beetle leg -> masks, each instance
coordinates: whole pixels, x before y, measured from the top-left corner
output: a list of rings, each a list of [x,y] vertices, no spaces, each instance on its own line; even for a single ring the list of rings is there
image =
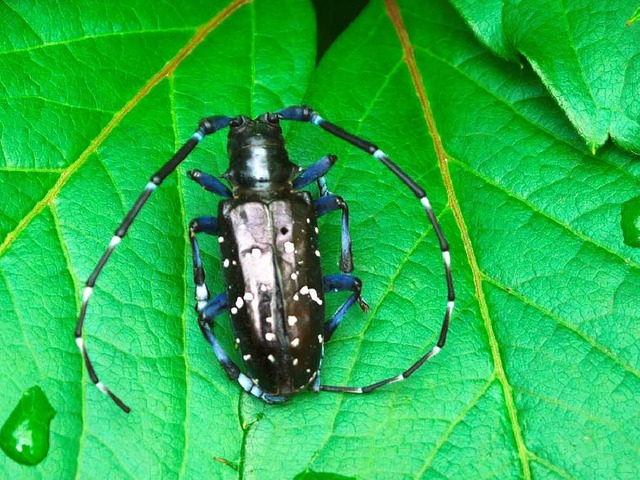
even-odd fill
[[[276,395],[271,395],[262,391],[251,378],[241,372],[240,368],[233,362],[215,337],[213,330],[214,321],[217,316],[226,311],[227,307],[227,297],[226,292],[218,295],[204,306],[200,311],[198,319],[199,326],[203,335],[213,349],[218,360],[231,380],[237,381],[244,390],[267,403],[280,403],[286,401],[287,397]]]
[[[333,135],[347,142],[369,154],[391,171],[405,186],[409,188],[420,202],[433,228],[438,240],[443,260],[445,277],[447,288],[447,302],[436,345],[405,371],[397,376],[389,378],[365,387],[335,387],[323,385],[322,390],[351,393],[366,393],[388,384],[403,380],[412,374],[430,358],[437,354],[445,344],[451,317],[454,309],[455,295],[451,267],[451,258],[448,243],[442,230],[424,189],[395,163],[380,149],[374,144],[358,136],[353,134],[326,120],[311,108],[307,106],[290,106],[276,112],[280,119],[312,123]]]
[[[227,198],[232,198],[232,193],[228,187],[222,183],[219,179],[212,175],[201,171],[201,170],[196,169],[194,170],[188,171],[188,176],[206,190],[215,194]]]
[[[188,156],[204,137],[228,126],[233,119],[225,116],[213,116],[201,120],[197,129],[194,133],[166,163],[156,172],[151,177],[145,188],[118,227],[101,258],[86,282],[82,297],[82,302],[75,331],[75,340],[84,361],[85,366],[91,380],[101,392],[110,397],[124,412],[129,413],[131,409],[103,383],[99,379],[90,359],[83,337],[84,323],[89,301],[93,293],[96,282],[110,257],[117,246],[126,235],[133,222],[150,197],[153,192],[184,160]]]
[[[325,214],[339,209],[342,210],[341,248],[340,266],[340,270],[345,273],[349,273],[353,271],[353,264],[351,244],[351,239],[349,229],[349,211],[347,203],[339,195],[329,194],[314,201],[313,205],[317,215],[319,217]]]
[[[322,361],[324,356],[325,346],[325,342],[329,339],[327,338],[321,345],[321,354],[319,366],[312,384],[311,389],[312,392],[316,393],[320,391],[321,383],[321,375]]]
[[[361,295],[362,283],[360,279],[354,276],[346,274],[336,274],[334,275],[328,275],[324,276],[324,289],[325,293],[339,292],[344,291],[351,291],[353,292],[325,324],[324,329],[324,341],[328,342],[348,310],[357,301],[360,307],[365,313],[369,311],[369,306],[364,300]]]
[[[199,233],[205,233],[211,235],[219,235],[219,223],[216,217],[206,216],[197,218],[191,221],[189,225],[189,235],[192,252],[193,262],[193,269],[195,289],[196,307],[197,312],[201,311],[205,306],[209,298],[209,292],[205,282],[205,271],[202,263],[199,246],[196,236]]]
[[[318,161],[306,169],[293,180],[292,186],[294,190],[298,190],[323,177],[335,163],[337,160],[337,156],[329,154],[323,157]]]

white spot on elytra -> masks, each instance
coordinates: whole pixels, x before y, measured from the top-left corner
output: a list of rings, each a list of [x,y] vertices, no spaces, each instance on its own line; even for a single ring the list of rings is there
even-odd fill
[[[238,310],[236,307],[232,307],[231,310],[230,308],[231,314],[237,314]]]
[[[300,294],[304,295],[309,293],[309,289],[307,285],[303,285],[300,290]]]
[[[230,264],[230,263],[229,259],[225,259],[223,263],[224,268],[228,268]]]
[[[318,338],[319,343],[323,343],[323,336],[324,335],[320,334],[319,333]]]
[[[310,218],[307,218],[306,221],[307,224],[310,224]]]
[[[241,308],[244,304],[243,298],[238,296],[236,300],[235,304],[237,308]]]
[[[251,359],[251,355],[249,354],[245,355],[243,355],[243,360],[247,361]]]
[[[251,255],[255,258],[259,258],[262,254],[261,250],[258,248],[253,248],[251,251]]]
[[[250,302],[254,299],[254,295],[250,292],[246,292],[243,297],[246,302]]]
[[[265,339],[268,341],[274,341],[276,337],[277,336],[273,333],[269,332],[265,334]]]
[[[297,322],[297,317],[295,316],[288,316],[288,322],[289,326],[294,326]]]
[[[238,338],[236,338],[235,341],[237,344],[240,344],[240,339]]]
[[[320,250],[315,250],[315,255],[318,257],[322,256],[321,255],[319,251]]]
[[[224,237],[220,236],[218,238],[218,242],[221,243],[225,242],[224,241]]]
[[[271,363],[275,363],[275,357],[271,354],[269,354],[267,358],[268,358],[268,359]]]
[[[260,285],[260,291],[265,292],[267,291],[267,286],[265,284],[261,284],[263,285]]]
[[[273,324],[273,317],[269,316],[270,317],[266,317],[265,321],[270,324]]]
[[[295,337],[293,341],[291,341],[291,346],[296,347],[298,346],[300,342],[299,338]]]
[[[319,232],[319,231],[318,227],[314,227],[315,233],[318,234]]]
[[[292,280],[296,280],[298,276],[297,273],[296,274],[295,272],[291,274],[291,278]]]
[[[294,301],[298,301],[299,300],[299,296],[296,292],[293,297]]]
[[[295,366],[298,365],[298,360],[297,358],[293,358],[292,364]]]
[[[237,265],[237,263],[234,259],[232,262],[232,265]]]
[[[290,253],[294,252],[294,244],[291,242],[285,242],[284,244],[284,248],[285,252]]]
[[[314,289],[309,289],[309,294],[312,300],[316,302],[318,305],[322,305],[323,302],[322,301],[318,296],[317,291]]]

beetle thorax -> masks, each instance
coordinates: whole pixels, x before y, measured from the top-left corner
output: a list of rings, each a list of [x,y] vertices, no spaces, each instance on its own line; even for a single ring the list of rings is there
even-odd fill
[[[257,191],[291,189],[291,181],[300,169],[289,160],[281,130],[277,120],[271,121],[264,115],[255,120],[244,117],[239,117],[239,125],[231,127],[228,138],[228,144],[227,148],[230,161],[229,167],[224,176],[232,185],[235,191]]]

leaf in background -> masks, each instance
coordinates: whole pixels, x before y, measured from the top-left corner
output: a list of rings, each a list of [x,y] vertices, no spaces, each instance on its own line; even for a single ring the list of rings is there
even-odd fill
[[[506,59],[517,61],[517,53],[506,39],[503,25],[503,11],[506,3],[502,0],[486,0],[482,2],[478,2],[473,0],[450,0],[453,6],[458,10],[480,41],[486,45],[496,53]]]
[[[211,139],[156,192],[100,277],[86,322],[86,339],[100,377],[135,408],[131,416],[124,415],[89,382],[73,340],[80,290],[119,223],[141,191],[150,176],[194,130],[200,117],[213,114],[254,114],[300,101],[315,63],[315,18],[307,1],[189,2],[180,5],[160,2],[125,3],[106,9],[103,2],[0,5],[4,34],[0,41],[2,96],[2,152],[0,171],[2,202],[0,260],[2,321],[0,327],[2,354],[0,409],[6,417],[27,387],[40,384],[58,413],[52,424],[50,455],[36,468],[21,467],[2,455],[0,462],[1,478],[147,478],[200,477],[203,471],[213,476],[236,477],[236,472],[214,457],[241,463],[243,427],[239,403],[247,400],[236,385],[229,382],[199,331],[193,309],[191,262],[185,235],[189,219],[217,211],[217,200],[186,179],[186,171],[197,166],[218,175],[226,169],[225,134]],[[214,291],[222,289],[217,242],[207,244],[210,285]],[[230,337],[226,321],[219,334]]]
[[[585,0],[572,2],[544,1],[469,2],[465,0],[451,0],[472,27],[479,39],[504,58],[513,58],[514,50],[525,56],[571,121],[593,150],[603,145],[609,136],[622,147],[636,153],[640,153],[640,105],[637,100],[640,96],[640,30],[625,25],[632,13],[628,2],[617,1],[600,4]]]
[[[219,175],[227,166],[224,135],[208,138],[188,162],[157,191],[101,276],[87,319],[87,340],[102,378],[135,408],[126,417],[89,383],[73,341],[79,292],[115,228],[153,172],[193,130],[196,118],[213,113],[258,113],[301,101],[315,55],[313,16],[307,3],[257,1],[248,5],[207,3],[176,7],[153,3],[106,11],[97,3],[60,13],[57,6],[4,11],[10,16],[1,77],[5,91],[2,180],[21,174],[20,189],[2,189],[3,204],[10,205],[0,227],[11,233],[0,247],[3,363],[0,412],[10,412],[23,390],[37,382],[56,408],[50,455],[38,468],[26,470],[3,458],[0,469],[4,477],[85,478],[292,478],[317,472],[359,478],[437,477],[637,477],[638,399],[638,251],[623,245],[619,224],[620,203],[638,194],[636,158],[608,145],[595,157],[585,152],[581,141],[532,72],[501,61],[479,46],[452,8],[434,2],[403,2],[393,24],[382,1],[374,1],[324,59],[306,98],[328,118],[374,141],[425,187],[451,244],[458,301],[447,347],[410,379],[367,396],[300,394],[285,405],[270,407],[246,395],[224,375],[196,326],[186,225],[190,218],[215,212],[218,200],[184,179],[186,170],[197,167]],[[309,125],[295,124],[287,135],[292,158],[304,167],[330,151],[340,158],[328,178],[330,188],[350,202],[356,268],[372,313],[350,312],[328,347],[322,374],[327,384],[361,384],[399,373],[435,343],[446,301],[441,255],[420,205],[394,177],[373,159]],[[337,273],[339,215],[321,218],[324,273]],[[223,288],[215,239],[202,243],[211,291]],[[222,319],[218,333],[231,349],[228,319]],[[336,308],[343,296],[328,296],[328,309]],[[230,14],[219,24],[220,12],[228,5]],[[434,151],[432,134],[443,141]]]
[[[609,145],[592,156],[532,71],[500,60],[479,45],[459,17],[445,2],[373,2],[324,57],[306,99],[327,118],[376,143],[425,187],[450,241],[458,301],[446,348],[411,378],[368,396],[318,396],[312,408],[303,396],[269,414],[269,421],[256,422],[247,435],[245,469],[248,478],[268,478],[276,458],[287,458],[280,478],[292,478],[298,471],[331,472],[362,478],[638,478],[640,461],[638,450],[640,381],[639,329],[640,251],[624,246],[620,226],[620,205],[640,189],[638,158]],[[314,158],[332,151],[339,159],[329,178],[329,187],[344,196],[352,208],[355,268],[373,311],[364,318],[355,313],[346,319],[326,349],[323,377],[328,384],[362,385],[400,372],[435,343],[445,303],[444,277],[437,243],[418,202],[387,170],[360,152],[303,125],[292,130],[289,140],[294,157]],[[322,225],[325,252],[337,228]],[[305,436],[291,456],[290,440]],[[392,22],[388,11],[399,9]]]

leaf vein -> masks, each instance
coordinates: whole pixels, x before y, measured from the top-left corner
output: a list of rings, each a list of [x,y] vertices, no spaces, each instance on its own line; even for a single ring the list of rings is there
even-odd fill
[[[449,425],[445,431],[441,435],[436,442],[434,446],[426,457],[423,466],[416,475],[416,478],[422,478],[436,456],[439,450],[446,442],[450,437],[456,427],[477,404],[487,392],[496,378],[494,373],[478,391],[471,400],[458,414],[455,418],[449,421]]]
[[[424,114],[425,119],[433,140],[434,146],[444,183],[455,220],[458,225],[471,270],[476,294],[489,340],[496,375],[502,385],[507,409],[523,472],[523,476],[528,480],[532,477],[522,430],[519,424],[517,410],[509,382],[506,375],[485,297],[481,285],[481,274],[462,212],[458,203],[447,163],[447,156],[441,141],[426,94],[420,73],[418,69],[413,51],[413,46],[407,32],[398,6],[394,0],[385,0],[385,6],[399,38],[405,55],[405,60]]]
[[[490,178],[475,170],[460,160],[453,158],[447,159],[455,163],[468,172],[492,186],[505,193],[511,198],[518,200],[529,208],[534,212],[550,220],[577,237],[583,242],[592,244],[610,254],[620,258],[625,264],[638,269],[640,265],[632,259],[625,257],[619,253],[576,230],[568,224],[561,220],[552,216],[540,209],[535,205],[515,192],[502,185]]]
[[[635,179],[634,175],[624,170],[617,164],[603,156],[597,157],[593,151],[586,151],[562,137],[557,133],[535,122],[526,116],[514,107],[514,102],[510,101],[499,95],[495,91],[491,91],[484,85],[480,83],[455,65],[443,58],[439,57],[427,48],[413,45],[412,48],[423,52],[447,65],[454,70],[460,75],[474,84],[478,90],[481,90],[499,101],[516,116],[525,122],[538,130],[547,134],[551,138],[575,151],[581,155],[594,159],[602,163],[606,163],[612,170],[616,170],[620,172],[624,175]]]
[[[77,456],[75,478],[80,478],[80,463],[81,455],[80,455],[86,442],[87,432],[87,397],[86,393],[87,379],[87,373],[82,362],[82,358],[80,352],[76,350],[75,352],[81,367],[81,384],[74,383],[74,387],[79,386],[82,405],[81,406],[81,415],[82,431],[78,439],[78,454]],[[71,272],[75,271],[72,267],[71,256],[66,246],[60,224],[60,219],[55,205],[53,202],[50,206],[54,226],[57,233],[61,249],[67,265],[67,269],[74,284],[74,289],[73,296],[77,313],[80,311],[80,305],[79,296],[75,293],[79,291],[78,278]]]
[[[505,291],[527,305],[531,306],[563,327],[568,329],[590,345],[596,350],[630,373],[637,377],[640,377],[640,370],[637,370],[616,356],[608,349],[594,339],[589,337],[586,333],[582,332],[575,326],[568,323],[550,310],[540,305],[524,294],[516,291],[514,288],[509,288],[494,278],[482,273],[484,279],[488,282]]]
[[[85,42],[89,40],[102,39],[116,37],[121,37],[165,33],[182,33],[196,30],[196,27],[173,27],[173,28],[146,30],[134,30],[122,32],[108,32],[57,41],[47,42],[41,38],[42,44],[16,49],[0,51],[0,56],[5,55],[9,55],[17,53],[24,53],[31,52],[46,48],[61,46],[67,47],[72,44]]]

